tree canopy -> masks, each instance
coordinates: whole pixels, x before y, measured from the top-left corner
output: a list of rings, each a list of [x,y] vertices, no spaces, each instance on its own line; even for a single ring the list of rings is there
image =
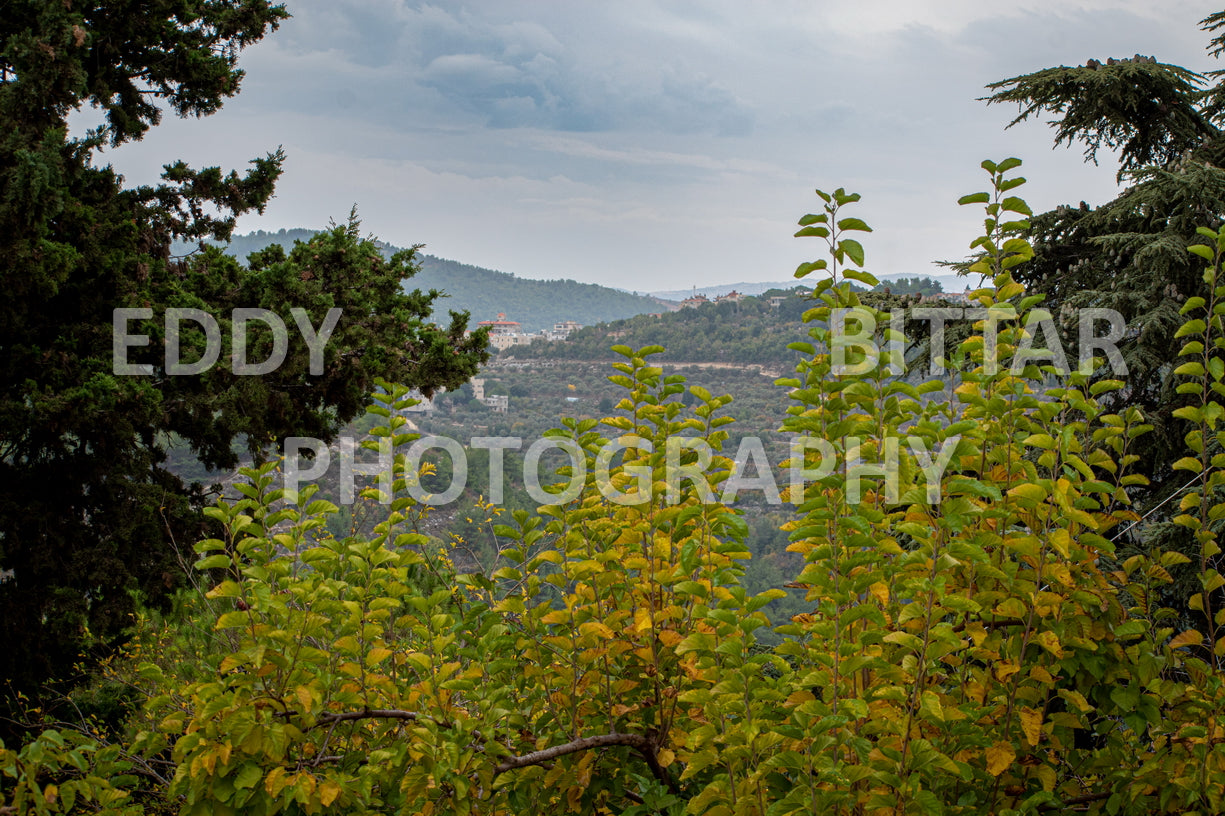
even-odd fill
[[[1035,215],[1028,235],[1034,246],[1035,258],[1018,271],[1017,278],[1034,292],[1044,293],[1051,307],[1102,307],[1117,310],[1127,322],[1128,334],[1121,348],[1128,366],[1129,388],[1117,398],[1144,410],[1156,431],[1146,443],[1146,470],[1159,489],[1171,489],[1169,463],[1185,428],[1172,412],[1186,400],[1174,394],[1175,333],[1183,323],[1178,311],[1187,298],[1205,293],[1201,270],[1186,248],[1198,242],[1197,227],[1219,225],[1225,206],[1225,145],[1222,70],[1202,75],[1139,53],[1129,57],[1088,60],[1084,65],[1054,67],[990,84],[989,104],[1017,104],[1019,111],[1009,127],[1048,113],[1057,145],[1081,143],[1087,160],[1097,161],[1102,148],[1118,152],[1118,177],[1124,188],[1117,198],[1092,208],[1084,200]],[[1200,26],[1210,34],[1225,28],[1225,12],[1205,17]],[[1219,56],[1225,35],[1212,37],[1208,51]]]
[[[0,493],[0,677],[10,693],[33,693],[52,678],[67,680],[85,648],[104,654],[130,625],[136,599],[154,603],[179,583],[185,564],[181,550],[202,534],[202,488],[182,485],[161,466],[169,440],[179,438],[210,466],[235,467],[243,444],[256,457],[287,434],[327,436],[363,408],[379,375],[425,388],[458,385],[485,359],[483,337],[464,338],[464,315],[441,328],[426,324],[435,292],[404,292],[401,285],[416,269],[413,251],[385,261],[352,219],[305,244],[262,252],[245,267],[209,248],[183,258],[171,255],[173,241],[228,240],[238,215],[265,208],[281,170],[281,150],[256,159],[244,174],[170,160],[158,185],[127,187],[111,167],[97,164],[98,149],[138,140],[169,110],[180,116],[207,116],[240,90],[239,52],[271,33],[287,15],[284,6],[260,0],[116,2],[86,4],[17,0],[4,4],[0,33],[0,284]],[[300,309],[317,330],[335,308],[340,315],[315,374],[306,346],[295,334],[283,365],[259,377],[233,374],[234,309],[274,310],[292,330],[291,310]],[[178,341],[184,361],[199,361],[210,345],[201,324],[184,321],[181,336],[168,337],[164,315],[168,308],[201,310],[217,323],[226,357],[200,375],[175,375],[166,361],[167,344]],[[116,368],[116,331],[149,338],[126,349],[131,364],[148,366],[147,373],[124,377]],[[103,125],[85,135],[69,134],[67,116],[88,104],[104,112]],[[270,329],[253,324],[248,360],[263,361],[275,347]],[[116,309],[148,310],[119,328]]]

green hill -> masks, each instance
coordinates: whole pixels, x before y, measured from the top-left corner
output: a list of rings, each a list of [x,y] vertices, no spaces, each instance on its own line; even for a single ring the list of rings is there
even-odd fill
[[[651,345],[662,345],[666,350],[661,359],[673,362],[709,362],[737,364],[759,364],[773,368],[791,360],[796,353],[786,350],[786,346],[802,336],[802,314],[814,305],[803,290],[771,290],[757,297],[746,297],[737,302],[712,302],[655,316],[647,314],[587,327],[572,334],[563,342],[536,341],[529,346],[514,346],[500,355],[520,359],[539,359],[600,361],[612,358],[610,346],[620,344],[635,348]]]
[[[594,284],[581,283],[571,280],[541,280],[521,278],[513,275],[424,254],[420,256],[421,272],[408,283],[412,288],[440,290],[448,296],[438,302],[440,322],[445,322],[446,310],[469,311],[473,325],[478,321],[493,319],[500,313],[521,324],[524,331],[535,331],[548,328],[563,320],[573,320],[585,325],[667,310],[670,306],[665,301]],[[288,249],[296,240],[308,240],[316,231],[299,228],[274,232],[258,231],[234,237],[225,251],[242,260],[251,253],[277,242]],[[399,248],[379,242],[388,255]]]

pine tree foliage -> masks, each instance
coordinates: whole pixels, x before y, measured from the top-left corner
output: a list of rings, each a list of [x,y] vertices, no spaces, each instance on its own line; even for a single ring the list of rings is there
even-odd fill
[[[464,382],[485,357],[483,335],[465,339],[463,315],[442,329],[426,325],[435,293],[403,292],[402,284],[417,268],[413,251],[384,261],[373,242],[361,239],[355,218],[292,249],[264,252],[247,268],[211,249],[183,259],[170,254],[173,241],[227,240],[242,213],[262,211],[282,170],[280,149],[254,160],[244,173],[170,162],[158,184],[132,187],[98,158],[100,149],[139,140],[169,110],[180,116],[204,116],[217,110],[240,87],[239,53],[275,29],[288,12],[267,0],[160,0],[93,3],[11,0],[0,5],[0,291],[0,590],[0,682],[7,704],[17,692],[35,693],[53,678],[67,681],[84,647],[106,653],[128,626],[136,597],[155,602],[178,584],[185,563],[174,550],[203,534],[200,487],[187,488],[161,467],[170,431],[178,433],[207,464],[233,468],[242,438],[256,452],[288,434],[325,437],[363,408],[378,375],[427,388]],[[303,309],[316,328],[335,307],[343,314],[325,349],[322,374],[313,374],[304,343],[292,343],[285,363],[266,376],[236,376],[229,358],[234,308],[273,309],[295,331],[290,309]],[[166,308],[200,308],[219,323],[226,356],[200,376],[173,376],[166,361]],[[120,376],[114,366],[114,312],[120,308],[150,309],[152,316],[124,328],[150,340],[130,349],[130,363],[151,365],[150,375]],[[84,135],[69,134],[67,116],[88,105],[104,113],[103,125]],[[181,360],[196,361],[206,352],[204,332],[186,322]],[[249,360],[265,360],[271,348],[271,333],[255,331]]]
[[[1062,310],[1065,343],[1075,349],[1077,329],[1074,308],[1093,307],[1114,309],[1124,317],[1128,328],[1120,347],[1127,365],[1128,388],[1114,397],[1113,407],[1139,406],[1156,429],[1143,443],[1143,471],[1154,481],[1154,504],[1181,485],[1170,474],[1171,452],[1179,447],[1185,428],[1172,412],[1186,401],[1174,394],[1175,333],[1181,324],[1179,309],[1188,297],[1203,294],[1202,272],[1185,249],[1196,242],[1197,226],[1219,226],[1225,207],[1225,134],[1221,131],[1224,71],[1200,74],[1138,54],[1124,59],[1089,60],[1082,66],[1052,68],[992,83],[987,103],[1016,103],[1020,110],[1009,126],[1051,113],[1056,145],[1082,143],[1087,160],[1097,161],[1100,149],[1118,151],[1121,194],[1100,206],[1063,205],[1034,217],[1028,235],[1035,252],[1034,260],[1017,271],[1017,279],[1035,293],[1046,294],[1050,307]],[[1204,18],[1200,26],[1210,34],[1225,27],[1225,12]],[[1210,40],[1209,51],[1218,56],[1225,45],[1225,34]]]

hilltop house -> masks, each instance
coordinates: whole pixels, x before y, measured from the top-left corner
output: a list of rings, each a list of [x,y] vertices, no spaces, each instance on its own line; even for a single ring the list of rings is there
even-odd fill
[[[521,331],[521,324],[515,321],[508,321],[504,313],[499,313],[496,320],[479,322],[477,327],[486,327],[490,328],[489,337],[490,345],[500,351],[515,345],[530,343],[533,337]]]

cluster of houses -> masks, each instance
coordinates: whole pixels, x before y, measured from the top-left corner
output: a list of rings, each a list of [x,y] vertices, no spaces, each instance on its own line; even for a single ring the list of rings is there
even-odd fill
[[[737,303],[741,301],[745,296],[735,290],[726,294],[717,296],[712,300],[708,298],[705,294],[696,294],[681,301],[679,308],[694,308],[709,303],[721,303],[726,302]]]
[[[478,323],[478,327],[489,327],[490,346],[500,351],[515,345],[526,345],[538,339],[549,341],[565,340],[572,332],[582,328],[582,324],[569,320],[557,322],[552,328],[530,333],[522,331],[521,324],[515,321],[507,320],[505,314],[499,313],[496,320],[482,321]]]
[[[582,324],[571,320],[561,321],[554,324],[552,328],[537,332],[523,332],[519,322],[507,320],[505,313],[499,313],[496,320],[480,321],[477,326],[490,328],[489,337],[490,345],[499,351],[517,345],[525,345],[539,339],[550,341],[564,340],[573,332],[582,328]],[[507,413],[509,405],[508,395],[485,395],[485,379],[475,378],[470,381],[473,391],[473,398],[490,408],[495,413]],[[407,409],[407,413],[432,414],[435,409],[434,398],[427,398],[415,391],[410,395],[420,400],[417,404]],[[444,393],[441,389],[436,393]]]
[[[469,382],[472,388],[474,399],[490,408],[493,412],[504,414],[508,412],[510,398],[506,395],[486,395],[485,390],[486,381],[482,378],[473,378]],[[434,397],[425,397],[419,390],[413,390],[409,395],[418,400],[416,404],[405,409],[404,413],[432,415],[436,408]],[[445,393],[445,389],[438,389],[435,396]]]

